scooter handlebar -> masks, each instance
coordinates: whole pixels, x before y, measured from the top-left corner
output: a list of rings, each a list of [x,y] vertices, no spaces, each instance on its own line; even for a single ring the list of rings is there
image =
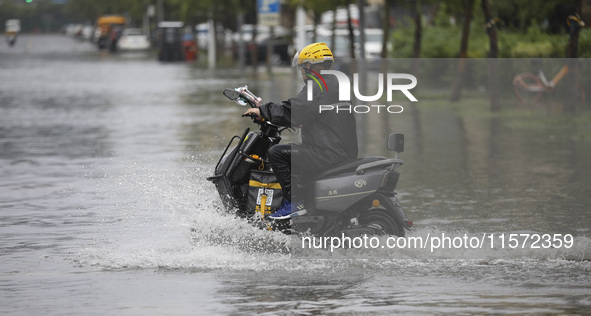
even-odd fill
[[[258,107],[260,104],[262,100],[261,98],[255,95],[250,91],[248,89],[247,85],[246,85],[243,87],[236,88],[241,90],[238,91],[241,91],[242,95],[248,100],[251,107]]]
[[[232,89],[225,89],[223,93],[227,98],[234,101],[239,104],[243,106],[248,105],[253,108],[259,106],[262,100],[261,98],[256,96],[250,90],[249,92],[248,88],[246,84],[245,86]]]

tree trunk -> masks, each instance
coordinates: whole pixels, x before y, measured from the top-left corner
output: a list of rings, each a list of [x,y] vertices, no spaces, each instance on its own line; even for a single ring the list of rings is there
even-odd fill
[[[313,12],[314,16],[313,23],[314,23],[313,36],[312,41],[313,43],[317,42],[317,30],[319,23],[321,19],[321,12],[315,11]]]
[[[421,45],[422,33],[422,26],[421,9],[419,1],[418,0],[415,2],[414,17],[415,29],[413,49],[413,58],[420,58]]]
[[[435,3],[429,15],[429,25],[431,26],[435,26],[436,18],[439,12],[441,7],[441,3],[440,2],[436,2],[438,3]]]
[[[419,60],[421,51],[422,33],[422,24],[421,7],[419,1],[420,0],[416,0],[414,10],[414,17],[415,29],[413,49],[412,73],[415,74],[418,72]]]
[[[568,17],[569,25],[569,41],[567,49],[567,63],[569,70],[567,77],[568,88],[564,108],[564,112],[569,113],[575,113],[577,108],[579,94],[579,88],[580,84],[578,80],[579,73],[578,54],[578,50],[579,34],[582,27],[579,23],[582,10],[582,0],[575,0],[575,14]]]
[[[498,61],[497,63],[498,52],[497,33],[495,25],[495,21],[492,16],[490,7],[489,0],[481,0],[481,4],[484,15],[486,26],[486,31],[489,37],[489,44],[488,61],[487,59],[488,67],[489,90],[490,100],[490,109],[492,113],[500,112],[500,107],[498,85],[498,76],[497,69]]]
[[[250,59],[252,67],[253,72],[253,76],[255,79],[258,78],[258,73],[257,68],[258,60],[257,55],[258,49],[256,41],[257,33],[258,22],[258,18],[257,16],[254,20],[253,28],[253,32],[250,44],[248,49],[250,49]]]
[[[381,58],[383,59],[388,57],[388,48],[387,46],[389,42],[390,30],[390,2],[389,0],[385,0],[384,5],[384,18],[382,27],[383,33],[382,43]]]
[[[455,102],[459,101],[461,98],[461,93],[463,82],[465,75],[466,61],[468,45],[470,26],[474,4],[474,0],[467,0],[465,8],[466,10],[465,15],[465,19],[463,28],[462,37],[460,48],[460,57],[458,65],[458,71],[453,91],[451,96],[450,101]]]
[[[388,48],[387,46],[389,42],[390,32],[390,0],[385,0],[384,7],[384,18],[382,27],[383,31],[382,45],[381,58],[381,74],[387,74],[389,66],[388,65]],[[387,85],[387,75],[383,75],[383,86],[386,87]],[[385,124],[388,124],[389,120],[388,120],[386,115],[381,116],[385,119]]]
[[[490,7],[489,0],[481,0],[482,7],[484,14],[486,26],[486,31],[489,37],[489,49],[488,58],[498,58],[498,52],[497,33],[494,19],[492,16]]]
[[[349,34],[349,42],[350,56],[351,58],[355,58],[355,53],[354,44],[355,46],[354,37],[354,33],[351,19],[350,4],[351,0],[347,0],[346,3],[347,17],[348,21],[347,22]]]
[[[214,37],[215,52],[215,56],[216,64],[220,59],[220,57],[222,53],[222,49],[220,49],[220,40],[219,35],[217,31],[218,24],[217,20],[214,14],[213,22],[213,26],[214,30],[210,30],[208,31],[213,31]]]
[[[382,39],[382,51],[380,54],[381,59],[382,74],[388,73],[388,46],[390,35],[390,0],[384,0],[384,19],[382,29],[384,36]],[[383,86],[387,88],[388,80],[388,76],[383,76]],[[384,114],[383,117],[387,117]]]
[[[332,24],[331,27],[332,31],[330,41],[331,39],[330,47],[331,49],[335,49],[336,45],[336,31],[337,15],[337,11],[338,7],[336,6],[335,5],[333,13],[333,18],[331,24]]]
[[[270,29],[269,38],[267,42],[266,59],[266,64],[267,72],[272,78],[272,69],[273,67],[272,62],[274,51],[274,26],[270,26]]]

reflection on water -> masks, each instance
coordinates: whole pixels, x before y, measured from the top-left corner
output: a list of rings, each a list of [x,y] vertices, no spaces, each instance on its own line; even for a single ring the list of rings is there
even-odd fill
[[[315,314],[379,314],[401,312],[417,314],[456,313],[566,313],[589,311],[590,262],[568,261],[561,259],[590,258],[589,226],[591,144],[566,124],[546,125],[543,118],[455,111],[444,105],[433,105],[433,95],[416,104],[397,99],[406,110],[401,114],[358,116],[361,154],[389,156],[384,142],[390,132],[405,133],[406,143],[398,196],[415,226],[410,236],[524,232],[575,235],[578,245],[571,250],[540,252],[533,250],[495,250],[467,253],[454,253],[435,256],[427,252],[394,251],[385,258],[334,256],[340,260],[295,260],[279,248],[287,244],[286,236],[257,230],[221,210],[217,193],[206,179],[229,139],[253,124],[239,115],[245,110],[222,97],[221,90],[246,84],[265,100],[280,100],[294,93],[300,85],[288,69],[278,69],[271,80],[262,72],[256,81],[248,73],[232,69],[208,70],[195,65],[158,63],[152,55],[99,54],[91,45],[56,36],[24,36],[13,49],[0,45],[0,248],[3,263],[0,269],[0,292],[4,300],[0,311],[15,314],[50,310],[57,314],[105,313],[129,310],[153,313],[193,314],[197,311],[240,314],[297,312]],[[469,96],[479,99],[478,87]],[[297,139],[298,135],[284,135],[287,140]]]

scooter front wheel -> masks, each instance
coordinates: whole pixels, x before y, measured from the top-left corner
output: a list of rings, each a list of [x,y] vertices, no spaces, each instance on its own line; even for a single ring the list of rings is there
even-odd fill
[[[364,214],[359,217],[359,224],[365,226],[370,227],[375,229],[378,235],[395,235],[399,237],[405,237],[405,232],[401,222],[400,224],[388,214],[384,211],[377,211],[373,210]]]

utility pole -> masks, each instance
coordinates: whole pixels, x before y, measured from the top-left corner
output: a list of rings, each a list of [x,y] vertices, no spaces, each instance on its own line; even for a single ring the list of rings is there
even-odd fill
[[[162,22],[164,19],[163,2],[163,0],[157,0],[157,19],[158,23]]]
[[[244,33],[243,29],[244,19],[244,13],[241,8],[238,14],[238,21],[237,25],[239,38],[238,39],[238,57],[239,65],[240,69],[243,69],[245,65],[245,52]]]
[[[211,14],[211,16],[209,20],[208,21],[208,64],[210,69],[214,69],[216,66],[216,35],[215,24],[213,18],[213,14]]]

